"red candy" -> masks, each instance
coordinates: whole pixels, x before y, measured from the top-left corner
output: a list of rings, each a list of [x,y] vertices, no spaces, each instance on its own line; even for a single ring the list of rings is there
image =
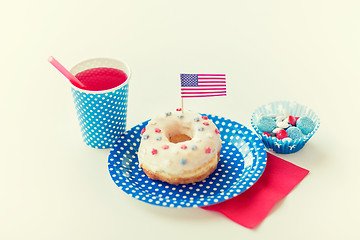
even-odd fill
[[[271,134],[267,133],[268,132],[263,132],[263,134],[269,137],[271,137]]]
[[[203,125],[208,126],[210,124],[207,122],[203,122]]]
[[[288,137],[288,136],[287,132],[283,129],[279,130],[276,134],[276,137],[279,139],[283,139]]]
[[[161,131],[161,129],[157,128],[155,128],[155,132],[158,133],[162,132]]]
[[[295,117],[291,115],[289,115],[288,120],[288,121],[292,126],[296,126],[296,122],[298,118],[299,120],[299,117]]]
[[[141,135],[142,134],[144,133],[146,129],[144,127],[141,131]]]
[[[185,145],[183,145],[182,144],[181,149],[185,149],[183,150],[187,149],[187,146]]]
[[[165,150],[169,148],[169,145],[164,145],[161,147]]]
[[[207,120],[209,118],[206,116],[202,116],[202,119]]]
[[[211,154],[211,149],[212,148],[208,147],[205,149],[205,153],[209,154],[210,152]]]
[[[177,109],[175,110],[177,111],[181,111],[183,109],[179,108]]]
[[[154,155],[158,153],[157,149],[152,149],[152,155]]]
[[[218,134],[221,132],[217,129],[215,129],[215,133]]]

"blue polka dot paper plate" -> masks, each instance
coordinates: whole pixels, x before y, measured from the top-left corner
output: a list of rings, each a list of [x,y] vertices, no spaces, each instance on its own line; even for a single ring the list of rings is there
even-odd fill
[[[111,177],[117,186],[129,195],[137,199],[150,204],[167,207],[199,207],[206,206],[222,202],[238,195],[250,188],[261,176],[265,168],[267,161],[267,157],[264,144],[252,131],[239,123],[220,117],[213,115],[205,115],[214,122],[220,132],[222,140],[222,146],[220,154],[220,159],[217,169],[206,179],[196,183],[175,185],[168,184],[168,183],[148,178],[138,164],[137,151],[140,144],[140,131],[146,126],[148,121],[146,121],[132,128],[121,135],[119,140],[110,153],[108,160],[108,166]]]

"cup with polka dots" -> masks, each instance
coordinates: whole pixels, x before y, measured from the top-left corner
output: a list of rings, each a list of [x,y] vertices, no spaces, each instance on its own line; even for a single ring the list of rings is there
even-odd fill
[[[73,67],[70,71],[73,74],[86,86],[83,87],[71,85],[72,93],[84,142],[91,147],[104,149],[111,148],[122,133],[125,132],[127,115],[128,93],[129,81],[131,74],[130,70],[126,63],[115,59],[99,58],[84,61]]]

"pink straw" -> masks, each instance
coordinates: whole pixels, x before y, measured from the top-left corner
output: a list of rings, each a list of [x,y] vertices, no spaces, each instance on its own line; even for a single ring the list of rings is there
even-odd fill
[[[49,62],[57,69],[67,78],[68,78],[73,85],[83,87],[81,88],[85,88],[85,85],[81,82],[70,72],[55,59],[54,57],[50,56],[48,59]]]

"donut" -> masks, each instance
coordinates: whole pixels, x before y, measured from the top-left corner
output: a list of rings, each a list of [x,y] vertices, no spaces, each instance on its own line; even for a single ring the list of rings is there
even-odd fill
[[[205,116],[189,111],[183,112],[179,110],[175,112],[168,112],[152,119],[141,132],[141,140],[138,152],[138,157],[139,165],[148,177],[154,180],[158,180],[173,184],[185,184],[197,182],[206,179],[217,167],[221,146],[220,132],[212,121]]]

